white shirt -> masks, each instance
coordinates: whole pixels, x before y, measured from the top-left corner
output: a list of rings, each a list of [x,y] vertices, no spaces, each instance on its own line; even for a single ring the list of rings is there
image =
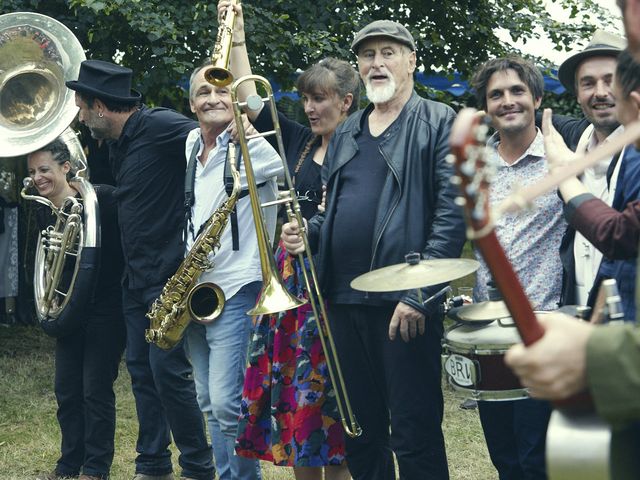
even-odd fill
[[[228,221],[220,239],[220,246],[210,257],[214,265],[213,268],[202,273],[198,282],[210,281],[218,285],[223,291],[228,300],[244,285],[262,279],[257,237],[250,201],[250,195],[246,195],[236,203],[238,227],[239,251],[233,251],[231,230]],[[196,161],[194,192],[195,201],[191,211],[191,220],[196,233],[215,211],[219,207],[228,199],[223,180],[229,134],[225,131],[216,138],[216,146],[210,151],[204,166],[201,161]],[[275,200],[277,196],[277,188],[276,177],[283,174],[283,163],[279,155],[264,138],[258,138],[249,141],[248,145],[256,183],[268,182],[258,190],[261,203]],[[198,160],[202,154],[204,147],[199,128],[190,132],[186,142],[185,150],[187,162],[190,157],[195,144],[199,141]],[[272,243],[275,231],[277,207],[273,206],[262,209],[269,236],[268,241]],[[244,165],[244,158],[240,159],[241,186],[244,191],[247,187]],[[186,252],[190,250],[194,242],[193,234],[187,234]]]
[[[580,232],[576,231],[573,246],[575,266],[576,300],[579,305],[586,305],[591,290],[603,256]],[[582,181],[589,192],[609,205],[611,205],[614,198],[620,164],[619,160],[614,170],[609,187],[607,188],[606,173],[613,157],[609,157],[586,169],[582,176]],[[576,150],[577,153],[586,153],[594,149],[598,144],[594,130],[590,127],[583,135]],[[624,131],[621,125],[603,141],[607,142]]]

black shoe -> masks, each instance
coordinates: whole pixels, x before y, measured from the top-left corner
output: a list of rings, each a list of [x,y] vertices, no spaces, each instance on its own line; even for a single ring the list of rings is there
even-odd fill
[[[75,479],[78,477],[76,476],[71,476],[60,474],[55,471],[48,473],[44,473],[38,474],[35,478],[35,480],[58,480]]]
[[[459,406],[459,408],[466,410],[472,410],[477,408],[477,401],[472,399],[465,399]]]

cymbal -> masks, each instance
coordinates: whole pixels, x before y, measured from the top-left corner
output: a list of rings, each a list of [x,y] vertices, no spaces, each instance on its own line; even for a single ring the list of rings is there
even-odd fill
[[[455,310],[455,319],[462,321],[490,321],[498,319],[510,317],[511,315],[506,305],[503,301],[487,301],[461,306]]]
[[[403,263],[380,268],[358,276],[350,284],[353,289],[368,292],[386,292],[407,290],[441,284],[463,277],[476,271],[479,267],[479,262],[472,259],[457,258],[459,259],[435,259],[421,260],[415,264]]]

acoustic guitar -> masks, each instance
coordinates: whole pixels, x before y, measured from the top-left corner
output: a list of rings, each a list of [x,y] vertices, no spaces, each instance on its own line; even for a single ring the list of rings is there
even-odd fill
[[[492,221],[489,194],[492,170],[486,163],[486,141],[489,130],[488,117],[478,114],[475,109],[467,108],[460,111],[452,127],[450,138],[451,155],[450,159],[456,169],[452,182],[458,185],[461,193],[458,201],[463,206],[467,229],[467,236],[482,254],[525,345],[530,345],[544,336],[544,330],[537,318],[513,268],[499,242]],[[548,477],[552,480],[583,480],[640,479],[640,474],[625,468],[619,472],[624,456],[633,450],[633,444],[622,440],[621,445],[613,450],[611,428],[595,414],[589,393],[585,392],[565,400],[555,403],[547,432],[546,453]]]

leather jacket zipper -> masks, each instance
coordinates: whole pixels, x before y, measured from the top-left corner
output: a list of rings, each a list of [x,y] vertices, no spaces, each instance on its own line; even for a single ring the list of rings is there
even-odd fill
[[[399,200],[401,197],[401,187],[397,173],[392,166],[389,160],[380,146],[379,145],[379,150],[384,159],[392,173],[393,174],[399,189],[400,194],[398,196],[395,203],[390,210],[389,210],[379,234],[375,242],[372,256],[370,266],[370,271],[373,270],[373,266],[379,243],[384,232],[390,220],[391,216],[397,207]],[[365,296],[368,297],[368,291]]]

